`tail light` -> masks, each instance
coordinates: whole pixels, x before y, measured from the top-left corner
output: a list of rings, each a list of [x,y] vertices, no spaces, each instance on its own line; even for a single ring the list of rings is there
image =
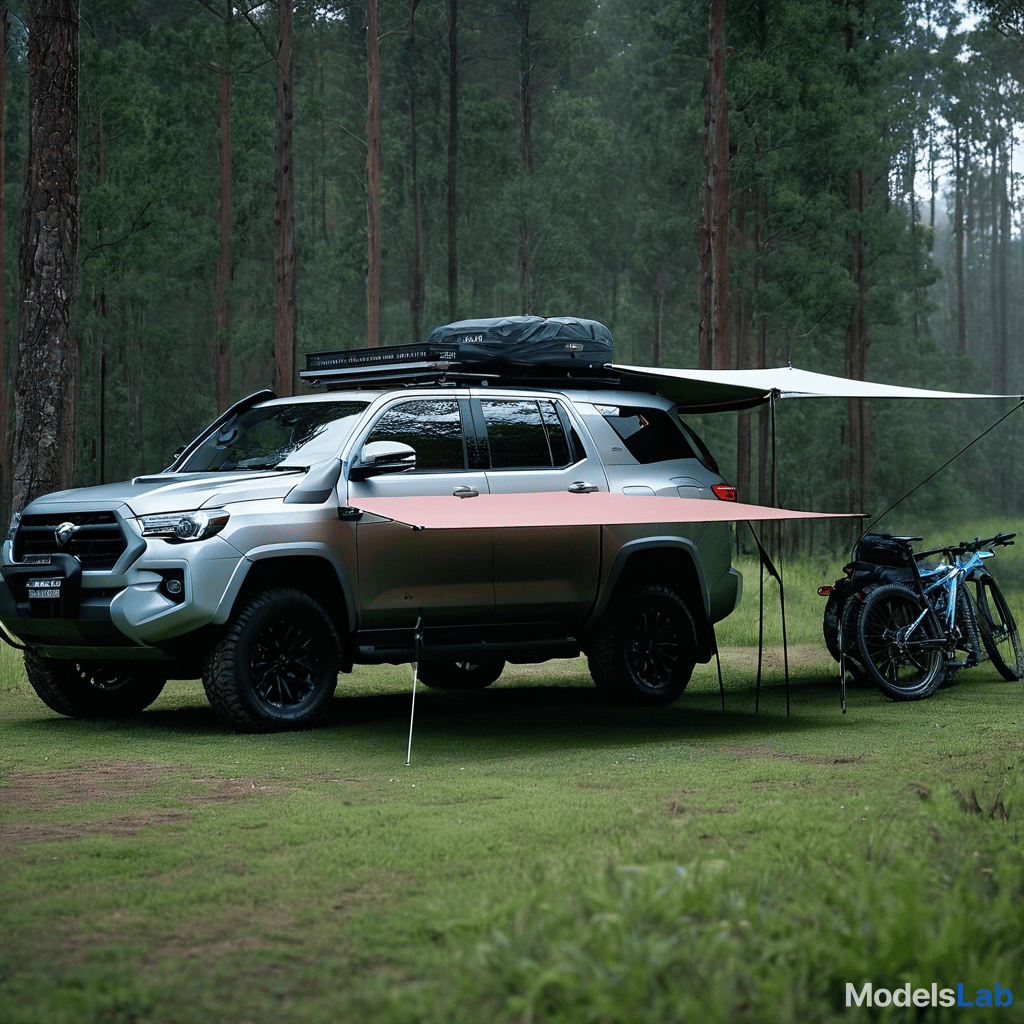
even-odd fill
[[[831,585],[826,585],[819,587],[817,592],[820,596],[827,597],[831,595],[833,588]]]
[[[722,483],[712,485],[712,492],[720,499],[726,501],[737,501],[737,490],[735,486]]]

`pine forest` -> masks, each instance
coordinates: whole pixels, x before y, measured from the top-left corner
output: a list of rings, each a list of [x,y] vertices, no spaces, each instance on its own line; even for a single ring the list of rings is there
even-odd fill
[[[5,60],[2,73],[5,284],[4,501],[11,502],[10,454],[18,445],[19,360],[48,358],[44,350],[24,347],[26,203],[34,166],[33,33],[53,6],[77,9],[77,218],[70,359],[60,370],[68,401],[50,415],[67,419],[65,480],[77,485],[116,480],[166,467],[173,452],[231,402],[264,386],[290,393],[307,352],[419,341],[436,325],[462,319],[527,313],[595,318],[612,328],[618,362],[672,367],[798,367],[843,376],[946,390],[1014,395],[1024,392],[1020,326],[1024,313],[1020,124],[1024,118],[1024,22],[1017,3],[938,0],[278,0],[90,0],[65,4],[4,3]],[[1014,407],[1013,401],[857,402],[836,398],[786,403],[777,411],[777,503],[794,507],[881,512]],[[908,517],[1005,516],[1008,530],[1024,508],[1021,461],[1024,415],[1011,416],[901,506]],[[771,499],[769,413],[757,411],[694,420],[747,502]]]

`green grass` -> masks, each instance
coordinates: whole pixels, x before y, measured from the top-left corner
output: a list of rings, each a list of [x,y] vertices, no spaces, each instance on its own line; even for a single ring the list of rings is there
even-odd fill
[[[121,722],[92,723],[59,718],[37,701],[10,651],[0,655],[0,1019],[11,1024],[240,1024],[555,1022],[1019,1020],[1024,1019],[1023,684],[1003,682],[984,664],[925,702],[893,705],[871,690],[849,690],[847,714],[840,711],[834,666],[820,641],[821,600],[814,591],[839,565],[797,568],[786,573],[790,716],[773,632],[755,715],[757,573],[748,567],[745,606],[721,627],[726,712],[714,664],[700,667],[684,698],[667,710],[622,710],[600,705],[581,660],[515,668],[483,695],[419,690],[411,766],[406,766],[411,678],[409,667],[366,669],[346,678],[323,726],[307,733],[247,737],[228,732],[214,719],[198,683],[171,684],[149,712]],[[845,1007],[846,983],[879,988],[1012,988],[1015,1002],[1005,1009]],[[768,589],[766,619],[778,622],[777,591]]]

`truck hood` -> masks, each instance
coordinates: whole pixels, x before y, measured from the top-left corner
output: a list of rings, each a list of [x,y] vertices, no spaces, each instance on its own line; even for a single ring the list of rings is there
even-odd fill
[[[193,510],[206,507],[217,507],[235,502],[265,499],[283,499],[305,476],[305,468],[239,473],[165,473],[138,477],[128,481],[65,490],[44,495],[34,501],[25,509],[25,513],[44,514],[67,510],[110,509],[126,505],[128,515],[135,516]]]

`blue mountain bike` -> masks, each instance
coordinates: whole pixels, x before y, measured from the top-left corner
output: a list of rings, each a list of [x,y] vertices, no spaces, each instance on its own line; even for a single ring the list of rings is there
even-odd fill
[[[1012,544],[1014,533],[916,552],[912,551],[911,543],[922,538],[891,538],[906,547],[906,574],[900,581],[879,583],[857,596],[861,605],[853,628],[858,663],[888,698],[901,701],[925,699],[961,669],[978,664],[984,653],[1007,681],[1024,677],[1024,658],[1016,622],[998,585],[983,563],[995,555],[989,548]],[[935,567],[923,568],[920,561],[936,554],[944,557]]]

